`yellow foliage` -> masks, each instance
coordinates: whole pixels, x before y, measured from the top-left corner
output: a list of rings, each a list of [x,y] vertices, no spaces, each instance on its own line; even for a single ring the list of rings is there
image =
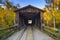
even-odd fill
[[[52,18],[52,17],[51,13],[47,12],[45,12],[44,15],[44,20],[50,21]]]
[[[49,5],[48,8],[46,7],[43,9],[45,10],[44,15],[44,21],[47,25],[47,22],[50,24],[49,22],[52,21],[50,22],[54,22],[53,19],[54,17],[55,19],[55,23],[58,24],[60,23],[60,10],[53,7],[56,7],[56,4],[53,5],[52,3],[50,7]],[[58,0],[58,1],[60,4],[60,0]],[[56,0],[56,1],[57,1],[57,0]]]
[[[13,25],[15,18],[15,14],[14,10],[5,8],[6,9],[0,8],[0,29],[1,27],[4,28],[8,27],[12,25]]]

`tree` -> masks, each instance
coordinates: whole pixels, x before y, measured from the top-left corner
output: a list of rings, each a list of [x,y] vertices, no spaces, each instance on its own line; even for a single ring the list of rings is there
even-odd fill
[[[46,12],[47,12],[47,10],[49,11],[50,14],[52,15],[53,22],[55,27],[57,24],[59,24],[60,22],[59,21],[60,21],[60,18],[59,18],[60,16],[59,15],[60,15],[60,6],[59,5],[60,5],[60,0],[54,0],[53,2],[50,2],[50,5],[47,5],[46,9],[47,8]],[[49,2],[48,3],[49,3]]]
[[[6,5],[6,8],[2,8],[0,5],[0,28],[4,28],[14,25],[15,15],[14,9],[15,11],[16,9],[17,8],[13,5],[10,5],[10,2],[8,2],[4,5]],[[9,4],[9,5],[8,6],[8,4]],[[11,6],[12,6],[12,7],[11,8]]]
[[[20,8],[20,4],[17,4],[16,7],[19,8]]]
[[[53,17],[54,29],[55,27],[55,22],[54,11],[53,13],[49,7],[48,10],[52,13],[54,14],[51,14]],[[46,3],[49,4],[50,7],[52,3],[53,5],[54,3],[54,0],[46,0]],[[54,10],[54,5],[53,6],[53,12]]]

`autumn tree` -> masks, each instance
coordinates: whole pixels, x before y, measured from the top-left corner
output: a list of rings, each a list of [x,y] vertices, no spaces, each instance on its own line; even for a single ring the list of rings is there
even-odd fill
[[[6,1],[4,5],[7,7],[3,8],[0,6],[0,28],[4,28],[14,25],[14,24],[15,20],[14,22],[15,18],[15,14],[14,10],[18,7],[16,7],[13,5],[8,1]]]
[[[52,19],[51,20],[53,21],[53,23],[55,26],[59,28],[58,26],[60,26],[59,24],[60,24],[60,18],[59,18],[60,16],[59,15],[60,15],[60,6],[59,6],[60,5],[60,0],[53,0],[53,2],[51,0],[50,1],[48,0],[47,2],[49,3],[50,2],[50,5],[48,5],[45,8],[47,8],[46,12],[48,11],[50,15],[51,13]],[[50,16],[48,15],[47,17]],[[47,14],[47,13],[46,13]],[[52,20],[53,19],[53,20]],[[56,24],[56,25],[55,24]]]

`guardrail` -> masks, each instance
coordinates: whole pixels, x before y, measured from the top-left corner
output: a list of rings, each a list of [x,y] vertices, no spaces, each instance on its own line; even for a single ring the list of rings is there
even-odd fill
[[[46,25],[43,30],[45,31],[43,32],[45,32],[50,36],[56,40],[60,40],[60,31],[58,29],[54,30],[54,29],[50,27],[46,27]]]
[[[11,35],[15,32],[17,31],[17,25],[15,25],[8,28],[2,29],[0,31],[0,40],[3,40]]]

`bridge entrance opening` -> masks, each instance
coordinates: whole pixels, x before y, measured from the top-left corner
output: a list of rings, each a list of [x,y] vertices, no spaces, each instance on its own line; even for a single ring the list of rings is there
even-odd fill
[[[41,23],[40,18],[41,20],[40,16],[40,12],[22,12],[24,13],[20,12],[19,17],[19,26],[21,26],[23,27],[22,28],[26,26],[26,27],[31,26],[35,27],[35,26],[39,28],[41,25]],[[21,27],[20,27],[20,28],[21,28]]]
[[[37,19],[33,16],[27,16],[29,17],[25,16],[23,17],[24,21],[24,24],[27,26],[31,26],[35,25],[35,20]]]
[[[28,20],[28,24],[32,24],[32,20]]]

